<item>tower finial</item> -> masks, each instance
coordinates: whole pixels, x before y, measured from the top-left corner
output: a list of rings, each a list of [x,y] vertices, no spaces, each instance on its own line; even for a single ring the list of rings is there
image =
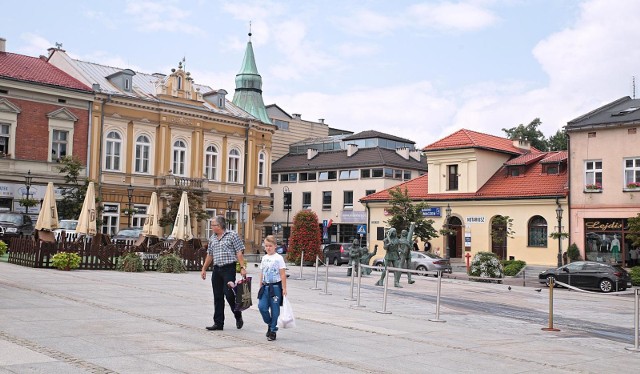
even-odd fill
[[[251,41],[252,32],[251,31],[251,20],[249,23],[249,31],[248,35],[249,37],[249,41]]]

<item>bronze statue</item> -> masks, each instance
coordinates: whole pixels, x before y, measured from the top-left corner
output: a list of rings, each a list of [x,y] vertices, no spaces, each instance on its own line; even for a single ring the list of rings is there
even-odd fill
[[[395,228],[390,228],[387,232],[386,236],[383,243],[383,248],[387,251],[384,258],[385,264],[385,268],[382,272],[381,277],[376,283],[376,285],[381,286],[384,284],[383,281],[385,277],[386,273],[386,268],[389,267],[397,268],[399,264],[400,257],[399,250],[399,240],[397,236],[397,232]],[[400,273],[394,270],[394,286],[401,288],[399,281]]]
[[[364,252],[360,259],[360,263],[366,265],[370,265],[370,261],[377,253],[378,247],[377,243],[374,247],[374,251],[371,253],[368,252],[367,248],[363,247],[364,251]],[[368,275],[372,272],[372,268],[361,268],[362,270],[363,275]]]
[[[415,223],[411,223],[409,230],[402,230],[399,240],[400,263],[399,267],[409,269],[411,264],[411,251],[413,247],[413,243],[411,239],[413,235],[415,227]],[[412,278],[412,274],[407,272],[408,282],[410,284],[416,283]],[[402,275],[400,273],[399,277]]]
[[[351,276],[352,270],[356,270],[356,275],[359,268],[360,260],[363,254],[363,250],[367,250],[364,247],[360,248],[358,239],[354,239],[351,248],[349,252],[349,261],[348,263],[349,267],[347,271],[347,276]]]

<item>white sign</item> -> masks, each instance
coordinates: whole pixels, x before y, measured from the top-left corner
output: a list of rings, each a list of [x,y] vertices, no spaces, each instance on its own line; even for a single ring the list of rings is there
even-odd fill
[[[483,216],[470,216],[466,217],[466,223],[468,224],[472,224],[485,223],[485,217]]]

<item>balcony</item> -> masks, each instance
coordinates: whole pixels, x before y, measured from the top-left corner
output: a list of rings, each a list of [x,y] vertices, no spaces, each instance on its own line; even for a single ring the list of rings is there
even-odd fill
[[[201,178],[190,178],[172,175],[164,177],[158,177],[158,184],[161,188],[166,187],[172,188],[173,187],[179,188],[198,189],[203,189],[205,179]]]

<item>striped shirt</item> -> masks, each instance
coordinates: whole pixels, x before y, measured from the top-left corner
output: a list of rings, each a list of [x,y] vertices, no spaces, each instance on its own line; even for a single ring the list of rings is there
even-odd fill
[[[230,231],[225,231],[220,239],[215,233],[209,239],[207,253],[213,257],[213,264],[216,266],[222,266],[234,263],[237,261],[237,257],[236,253],[245,249],[244,245],[236,232]]]

